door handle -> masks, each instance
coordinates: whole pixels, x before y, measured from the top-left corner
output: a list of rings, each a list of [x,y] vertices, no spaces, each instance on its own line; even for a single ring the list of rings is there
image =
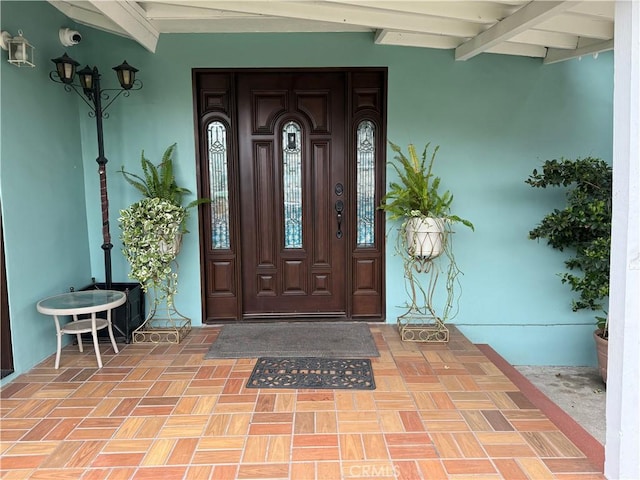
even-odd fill
[[[336,237],[340,239],[341,238],[343,237],[343,233],[341,229],[342,221],[342,213],[344,209],[344,202],[341,200],[337,200],[335,203],[335,208],[337,215],[337,228]]]

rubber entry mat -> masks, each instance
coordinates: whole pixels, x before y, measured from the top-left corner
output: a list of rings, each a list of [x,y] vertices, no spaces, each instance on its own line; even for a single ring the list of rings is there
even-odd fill
[[[247,388],[329,389],[373,390],[376,388],[370,359],[338,359],[311,357],[288,358],[276,357],[261,357],[257,361],[252,373],[247,383]]]

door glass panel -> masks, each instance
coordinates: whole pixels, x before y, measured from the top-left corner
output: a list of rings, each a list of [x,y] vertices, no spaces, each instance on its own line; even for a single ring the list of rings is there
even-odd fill
[[[374,245],[375,194],[375,127],[372,121],[366,120],[358,124],[357,133],[357,240],[357,247],[366,247]]]
[[[213,249],[230,249],[229,226],[229,212],[228,205],[229,193],[227,172],[228,170],[226,128],[221,122],[214,121],[208,127],[209,182],[210,186],[211,209],[212,243]]]
[[[282,158],[284,215],[284,248],[301,248],[303,243],[302,228],[302,176],[301,127],[295,122],[288,122],[284,127],[282,133],[282,147],[283,151]]]

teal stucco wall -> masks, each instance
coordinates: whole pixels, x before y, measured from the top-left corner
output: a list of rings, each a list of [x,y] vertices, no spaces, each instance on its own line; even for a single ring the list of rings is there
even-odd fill
[[[83,35],[82,43],[67,52],[82,64],[97,65],[103,73],[103,87],[116,82],[111,68],[125,60],[138,68],[144,88],[114,103],[104,124],[113,243],[113,279],[127,282],[128,265],[120,252],[117,223],[118,211],[139,198],[116,171],[121,165],[136,171],[141,150],[155,161],[172,142],[177,142],[176,164],[178,180],[193,191],[197,191],[191,69],[209,67],[305,67],[388,66],[388,139],[403,146],[411,142],[420,146],[429,141],[441,146],[435,169],[445,188],[455,193],[454,211],[475,223],[475,233],[459,227],[455,236],[455,255],[462,271],[459,313],[453,321],[473,342],[489,344],[514,364],[586,365],[595,363],[591,335],[594,321],[589,313],[573,313],[570,307],[571,293],[556,275],[563,270],[563,254],[527,238],[528,231],[563,199],[561,192],[536,191],[523,182],[531,171],[548,158],[593,155],[611,161],[613,68],[612,53],[544,66],[540,59],[484,54],[466,62],[455,62],[452,51],[374,45],[372,34],[162,34],[155,54],[131,41],[83,26],[75,26]],[[38,48],[39,67],[27,72],[3,64],[2,197],[5,217],[12,323],[21,321],[26,309],[31,323],[44,321],[31,311],[39,296],[85,283],[90,276],[104,280],[94,121],[86,116],[87,108],[48,80],[49,60],[65,51],[57,40],[57,28],[74,25],[45,2],[2,2],[2,29],[22,29]],[[200,276],[197,217],[192,214],[180,257],[180,291],[175,304],[197,324],[201,323]],[[389,225],[386,272],[387,321],[394,323],[406,300],[400,259],[394,253],[394,227]],[[33,141],[15,141],[14,125],[8,119],[39,127]],[[4,99],[10,82],[28,99],[31,109]],[[40,236],[31,232],[33,225],[18,227],[18,219],[46,216]],[[52,163],[58,167],[62,189],[49,184]],[[22,188],[5,179],[18,170],[22,172]],[[14,348],[21,349],[29,342],[14,331]],[[69,210],[73,212],[74,224],[68,227]],[[43,198],[49,191],[52,198],[43,206]],[[45,169],[47,179],[33,174]],[[17,159],[30,158],[28,166]]]
[[[64,16],[48,5],[38,2],[1,2],[1,28],[16,36],[20,28],[31,44],[35,46],[35,68],[18,68],[7,63],[4,50],[0,53],[1,97],[2,110],[0,160],[0,191],[5,242],[6,263],[15,374],[23,372],[55,352],[55,329],[52,319],[36,312],[35,303],[41,298],[66,291],[71,287],[88,283],[92,276],[87,231],[87,213],[85,208],[82,152],[78,103],[58,85],[54,85],[48,78],[49,60],[60,55],[57,29],[66,22]]]

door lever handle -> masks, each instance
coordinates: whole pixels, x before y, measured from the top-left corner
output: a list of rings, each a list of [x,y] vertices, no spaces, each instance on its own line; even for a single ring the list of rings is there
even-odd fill
[[[343,237],[343,233],[341,229],[342,219],[342,213],[344,209],[344,203],[342,200],[338,200],[335,204],[335,209],[337,213],[337,228],[336,237],[340,239],[341,238]]]

